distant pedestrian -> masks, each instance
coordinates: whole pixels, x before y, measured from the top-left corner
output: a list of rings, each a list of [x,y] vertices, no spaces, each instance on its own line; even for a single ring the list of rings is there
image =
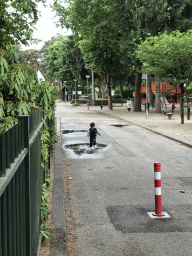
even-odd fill
[[[101,135],[100,134],[95,127],[95,123],[90,123],[90,128],[88,132],[88,137],[90,137],[90,146],[91,148],[93,144],[95,146],[96,145],[96,141],[97,133],[100,137]]]

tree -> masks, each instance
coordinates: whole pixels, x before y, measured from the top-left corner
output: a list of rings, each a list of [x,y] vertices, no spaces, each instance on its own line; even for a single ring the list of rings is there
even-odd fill
[[[19,50],[18,55],[18,61],[21,63],[26,62],[31,66],[33,70],[37,72],[38,68],[39,68],[39,64],[42,60],[42,57],[39,50],[31,49],[27,50],[23,50],[25,51]]]
[[[192,80],[192,65],[191,67],[192,59],[192,29],[187,32],[182,33],[178,31],[173,32],[169,35],[166,31],[158,36],[148,38],[138,46],[137,56],[142,62],[146,61],[149,65],[148,70],[149,73],[159,78],[159,80],[170,81],[175,85],[179,85],[181,92],[180,107],[181,105],[181,124],[184,124],[184,111],[183,104],[184,88],[184,84],[189,84]]]
[[[47,64],[46,69],[46,75],[50,78],[56,77],[56,78],[61,80],[62,81],[67,81],[67,86],[70,90],[72,94],[74,83],[74,78],[78,79],[78,83],[86,84],[86,80],[85,75],[87,74],[81,52],[79,48],[75,46],[74,37],[73,35],[65,37],[61,36],[60,36],[59,40],[58,40],[53,43],[54,44],[49,46],[48,50],[48,54],[45,56]]]
[[[13,1],[6,0],[2,0],[4,1],[0,1],[0,48],[5,46],[5,45],[10,43],[11,44],[19,43],[26,44],[32,39],[32,35],[34,27],[33,27],[36,22],[37,22],[38,18],[38,3],[45,3],[45,0],[11,0]]]
[[[124,4],[123,0],[119,1],[105,0],[99,1],[99,0],[84,2],[76,0],[71,6],[69,17],[72,27],[74,32],[79,34],[80,39],[78,43],[79,47],[82,51],[85,63],[87,68],[92,69],[101,76],[104,76],[107,84],[108,92],[108,101],[109,109],[112,109],[111,86],[112,79],[110,78],[114,75],[122,72],[124,63],[123,60],[123,56],[127,56],[127,52],[123,44],[121,44],[122,34],[122,29],[119,22],[125,17],[121,15]]]
[[[40,85],[37,80],[37,75],[33,69],[25,61],[22,63],[17,62],[17,53],[18,47],[7,45],[4,49],[0,48],[0,133],[10,128],[18,122],[17,115],[27,115],[32,113],[34,109],[41,105],[45,105],[46,114],[50,115],[51,108],[54,104],[54,100],[56,99],[57,95],[57,91],[48,81],[44,81]]]
[[[183,31],[191,27],[192,3],[188,0],[166,0],[160,0],[156,1],[150,0],[128,0],[124,1],[96,0],[93,1],[89,0],[84,1],[80,0],[69,0],[67,4],[62,4],[63,0],[55,0],[53,9],[56,11],[56,15],[60,18],[58,23],[62,26],[73,29],[74,33],[78,34],[81,41],[80,46],[83,52],[88,60],[90,68],[98,69],[99,74],[102,75],[101,70],[107,78],[109,67],[111,76],[114,76],[112,64],[116,63],[116,74],[121,73],[120,66],[123,66],[132,71],[132,74],[135,74],[135,111],[141,111],[140,86],[141,88],[141,71],[142,63],[136,57],[135,51],[142,40],[144,40],[150,32],[154,36],[163,31],[172,31],[176,29]],[[109,94],[110,92],[110,85],[108,84]],[[109,63],[106,65],[106,59]],[[97,61],[95,56],[98,56]]]
[[[192,5],[191,1],[187,0],[179,1],[181,0],[157,0],[159,1],[145,0],[142,1],[138,0],[126,0],[126,10],[128,18],[127,23],[128,24],[127,29],[125,32],[126,38],[125,40],[129,41],[130,47],[133,53],[132,55],[132,62],[135,66],[134,70],[136,74],[135,91],[135,111],[141,111],[140,89],[141,85],[141,70],[142,64],[136,58],[135,51],[142,40],[146,39],[149,33],[153,36],[157,36],[159,32],[168,31],[169,33],[174,30],[179,30],[182,32],[187,31],[187,29],[192,28]]]

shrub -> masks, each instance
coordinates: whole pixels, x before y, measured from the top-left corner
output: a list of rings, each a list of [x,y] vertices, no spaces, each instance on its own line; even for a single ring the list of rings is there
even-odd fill
[[[87,104],[87,99],[78,99],[78,103],[83,104]]]
[[[103,105],[108,105],[108,100],[107,99],[103,99],[99,98],[94,101],[94,105],[97,105],[95,106],[100,105],[98,106]]]
[[[112,103],[126,103],[128,101],[125,99],[112,99]]]
[[[114,95],[121,95],[120,88],[117,87],[114,92]]]
[[[130,86],[128,86],[128,87],[124,89],[123,94],[123,98],[128,99],[129,98],[133,98],[134,87]]]
[[[80,106],[80,104],[78,103],[73,103],[72,106]]]
[[[121,100],[122,98],[121,94],[114,94],[112,97],[112,99],[116,99],[114,100],[119,99]]]

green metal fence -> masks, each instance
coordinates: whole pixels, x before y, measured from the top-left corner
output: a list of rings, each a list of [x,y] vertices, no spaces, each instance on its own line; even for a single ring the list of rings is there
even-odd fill
[[[41,121],[44,117],[44,111],[40,108],[29,116],[19,116],[19,120],[18,124],[11,128],[11,129],[0,135],[0,256],[36,256],[38,248],[40,235],[40,210],[42,191],[42,185],[44,182],[45,175],[42,167],[41,166],[41,138],[40,131],[45,124]]]

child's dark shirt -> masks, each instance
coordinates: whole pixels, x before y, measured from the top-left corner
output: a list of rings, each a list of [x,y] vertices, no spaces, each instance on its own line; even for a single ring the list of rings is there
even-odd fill
[[[100,132],[99,134],[96,128],[90,129],[92,128],[90,128],[88,133],[91,139],[92,138],[93,138],[97,136],[97,134],[100,135]]]

